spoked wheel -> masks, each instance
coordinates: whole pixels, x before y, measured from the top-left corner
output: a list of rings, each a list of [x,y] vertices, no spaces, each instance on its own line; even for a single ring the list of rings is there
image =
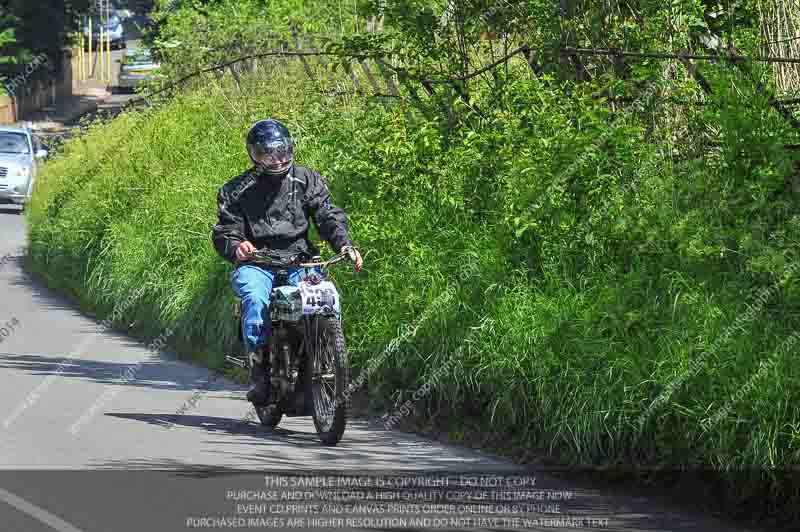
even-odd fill
[[[310,368],[313,403],[313,416],[315,427],[322,442],[327,445],[335,445],[340,441],[345,429],[349,399],[345,394],[350,378],[341,322],[338,317],[317,316],[309,317],[307,324],[308,363]]]

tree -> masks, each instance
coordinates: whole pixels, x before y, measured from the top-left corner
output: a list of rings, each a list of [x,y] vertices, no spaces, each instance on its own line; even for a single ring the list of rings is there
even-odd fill
[[[0,55],[3,59],[0,63],[0,76],[10,77],[18,73],[35,58],[44,55],[48,60],[30,76],[41,77],[60,73],[62,52],[64,46],[71,44],[74,33],[80,29],[80,14],[87,11],[92,0],[40,0],[34,3],[27,0],[0,0]]]

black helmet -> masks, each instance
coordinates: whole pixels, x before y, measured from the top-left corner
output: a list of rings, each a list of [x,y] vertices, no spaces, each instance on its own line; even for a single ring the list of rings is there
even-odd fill
[[[252,161],[265,172],[271,174],[284,174],[292,167],[294,154],[294,143],[288,129],[279,121],[272,119],[257,121],[251,128],[247,137],[247,149]]]

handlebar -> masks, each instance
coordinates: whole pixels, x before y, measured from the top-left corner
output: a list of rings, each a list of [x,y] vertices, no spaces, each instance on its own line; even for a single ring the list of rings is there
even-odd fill
[[[250,254],[249,258],[241,263],[252,263],[280,269],[287,269],[296,267],[307,268],[321,267],[323,269],[349,258],[347,251],[343,251],[326,261],[321,261],[301,262],[301,257],[295,256],[289,257],[288,260],[283,260],[277,257],[267,254],[264,250],[257,250]]]

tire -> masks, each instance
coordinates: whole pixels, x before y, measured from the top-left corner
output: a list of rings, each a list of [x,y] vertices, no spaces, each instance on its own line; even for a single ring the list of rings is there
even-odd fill
[[[349,398],[345,393],[350,381],[350,372],[345,347],[344,336],[340,319],[333,317],[316,316],[309,319],[307,345],[311,347],[307,360],[312,378],[313,418],[318,435],[323,444],[332,446],[337,444],[341,439],[346,427]],[[326,361],[327,370],[323,375],[321,363]]]
[[[253,405],[261,423],[261,425],[271,430],[275,428],[280,422],[284,414],[285,410],[283,402],[273,403],[261,406],[259,405]],[[240,336],[242,339],[243,344],[244,342],[241,330],[241,321],[239,321]],[[249,359],[247,364],[250,364]]]
[[[275,428],[280,422],[283,416],[284,412],[282,405],[276,404],[269,404],[271,405],[254,407],[261,423],[261,425],[271,430]]]

